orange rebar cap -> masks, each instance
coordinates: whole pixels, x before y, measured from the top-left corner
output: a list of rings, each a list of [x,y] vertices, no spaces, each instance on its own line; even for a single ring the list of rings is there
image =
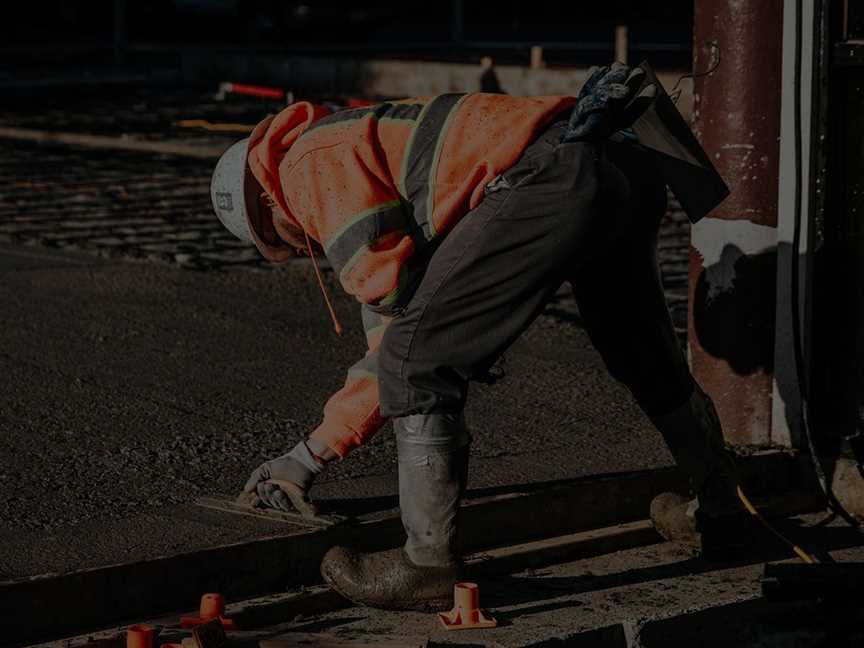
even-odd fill
[[[142,624],[138,624],[127,627],[126,644],[127,648],[153,648],[154,644],[154,628],[150,626]]]
[[[180,623],[182,628],[193,628],[218,618],[225,630],[232,630],[236,629],[234,621],[225,617],[225,601],[223,595],[219,593],[207,593],[202,596],[199,608],[199,617],[181,617]]]
[[[439,613],[438,616],[446,630],[492,628],[497,626],[497,620],[485,614],[479,605],[479,588],[476,583],[462,582],[454,585],[454,608],[448,613]]]

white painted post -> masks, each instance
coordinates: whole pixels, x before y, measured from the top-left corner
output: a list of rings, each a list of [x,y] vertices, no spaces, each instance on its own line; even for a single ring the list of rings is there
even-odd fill
[[[531,69],[540,69],[544,67],[543,54],[543,48],[540,46],[532,46],[530,52],[530,65]]]
[[[800,426],[801,406],[792,327],[792,317],[800,318],[805,364],[808,360],[811,301],[812,250],[808,188],[810,184],[810,127],[813,108],[812,98],[814,48],[813,35],[814,3],[802,2],[802,24],[796,24],[795,0],[785,0],[783,11],[783,31],[779,181],[778,192],[778,246],[774,376],[772,394],[771,444],[781,446],[798,446],[802,438]],[[794,115],[796,31],[801,29],[801,76],[798,88],[801,112],[800,135],[801,150],[796,152],[796,127]],[[800,248],[794,251],[796,180],[801,182],[801,221]],[[793,259],[798,255],[798,294],[800,313],[792,313],[791,286]],[[796,178],[796,155],[801,158],[801,178]],[[810,367],[804,366],[801,371],[808,371]]]

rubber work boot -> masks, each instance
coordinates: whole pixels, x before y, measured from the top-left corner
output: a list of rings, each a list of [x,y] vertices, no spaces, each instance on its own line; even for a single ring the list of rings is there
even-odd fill
[[[458,550],[458,519],[459,503],[465,489],[470,440],[460,414],[410,415],[394,420],[398,451],[399,489],[401,516],[407,537],[404,547],[375,553],[365,553],[342,547],[335,547],[326,554],[321,565],[322,576],[338,593],[358,605],[387,609],[431,611],[444,611],[452,606],[453,586],[458,581],[461,569]]]
[[[720,560],[734,557],[736,551],[752,542],[752,520],[737,496],[739,481],[734,454],[726,448],[719,419],[711,400],[697,385],[689,401],[671,413],[651,419],[663,436],[676,462],[688,476],[696,499],[675,493],[662,493],[653,499],[650,512],[652,521],[657,531],[667,540],[677,543],[706,558]]]

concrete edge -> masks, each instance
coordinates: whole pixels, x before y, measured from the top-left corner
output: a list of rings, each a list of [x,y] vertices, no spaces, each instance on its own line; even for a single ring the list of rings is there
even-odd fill
[[[125,621],[146,618],[188,607],[206,591],[220,591],[229,599],[237,600],[320,582],[318,566],[325,552],[336,544],[350,544],[366,550],[379,550],[399,546],[405,538],[397,512],[387,511],[359,518],[354,523],[266,538],[149,560],[61,574],[50,574],[0,583],[0,607],[8,620],[0,644],[13,645],[64,636]],[[544,485],[540,488],[465,501],[463,505],[464,538],[471,538],[464,550],[474,552],[623,524],[643,519],[653,497],[663,491],[684,489],[687,483],[674,468],[575,479]],[[768,481],[753,492],[789,492],[797,480],[798,464],[791,455],[770,454],[747,460],[748,472]]]
[[[578,559],[655,543],[661,540],[647,519],[613,527],[582,532],[493,550],[470,556],[466,560],[469,578],[507,574],[519,570],[551,564],[564,560]],[[226,616],[236,621],[241,630],[237,634],[237,638],[246,639],[256,636],[256,631],[266,630],[261,636],[273,634],[265,627],[282,624],[299,616],[308,617],[353,606],[325,584],[306,588],[299,592],[277,594],[229,604],[226,609]],[[180,615],[171,615],[145,621],[150,626],[171,628],[179,624]],[[69,642],[85,641],[90,635],[85,635],[39,645],[43,648],[64,646]],[[122,626],[94,634],[94,638],[109,639],[122,633]]]

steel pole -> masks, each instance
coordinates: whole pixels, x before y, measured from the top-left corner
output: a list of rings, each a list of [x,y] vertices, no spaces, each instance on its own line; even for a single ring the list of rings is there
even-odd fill
[[[694,0],[694,71],[698,74],[716,67],[712,74],[695,78],[693,119],[696,135],[731,189],[731,197],[694,227],[691,235],[688,338],[692,368],[698,381],[714,398],[728,441],[736,445],[761,446],[770,445],[776,282],[776,258],[782,46],[782,0]]]

